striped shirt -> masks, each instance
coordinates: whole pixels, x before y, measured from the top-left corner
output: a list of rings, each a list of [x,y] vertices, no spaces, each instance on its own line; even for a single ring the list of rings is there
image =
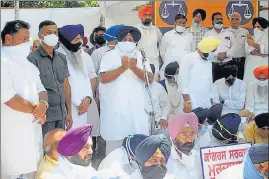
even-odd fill
[[[98,77],[99,75],[99,70],[101,62],[101,61],[103,57],[106,53],[107,52],[111,50],[110,47],[109,48],[106,44],[105,46],[99,48],[93,51],[92,55],[91,55],[93,62],[96,74],[97,74]]]

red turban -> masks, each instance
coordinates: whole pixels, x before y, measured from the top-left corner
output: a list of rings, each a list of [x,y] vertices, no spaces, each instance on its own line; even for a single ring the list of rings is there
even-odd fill
[[[254,73],[254,76],[258,79],[261,74],[263,74],[267,80],[268,78],[268,70],[269,70],[268,66],[260,66],[256,68],[253,73]]]
[[[148,5],[146,6],[141,7],[138,13],[138,16],[141,20],[142,18],[146,13],[150,13],[152,16],[154,13],[152,6]]]

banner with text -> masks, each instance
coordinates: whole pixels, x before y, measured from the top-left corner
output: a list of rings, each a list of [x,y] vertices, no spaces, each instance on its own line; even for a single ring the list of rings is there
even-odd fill
[[[229,145],[223,146],[209,147],[205,147],[200,149],[201,156],[201,160],[203,172],[203,179],[213,179],[224,170],[234,165],[236,165],[242,163],[245,154],[248,148],[251,147],[251,143],[245,143],[243,144]]]

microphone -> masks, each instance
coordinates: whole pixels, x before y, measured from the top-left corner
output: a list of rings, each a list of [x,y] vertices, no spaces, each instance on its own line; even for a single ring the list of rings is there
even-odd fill
[[[147,61],[147,58],[143,48],[139,49],[139,50],[141,53],[142,57],[142,61],[145,62]]]

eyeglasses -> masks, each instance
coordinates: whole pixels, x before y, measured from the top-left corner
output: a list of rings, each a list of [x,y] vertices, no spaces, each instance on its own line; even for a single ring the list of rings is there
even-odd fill
[[[179,136],[181,139],[185,139],[192,138],[193,139],[197,137],[197,134],[195,133],[181,133],[183,134],[179,134]]]
[[[260,130],[269,130],[269,127],[267,126],[260,128]]]

